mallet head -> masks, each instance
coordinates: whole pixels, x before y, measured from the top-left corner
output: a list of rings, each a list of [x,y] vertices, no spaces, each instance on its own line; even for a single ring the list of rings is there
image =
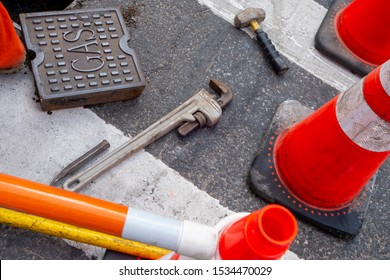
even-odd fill
[[[234,21],[234,23],[235,27],[240,28],[249,26],[250,22],[254,20],[260,23],[261,22],[265,19],[266,15],[264,10],[260,8],[247,8],[235,16]]]

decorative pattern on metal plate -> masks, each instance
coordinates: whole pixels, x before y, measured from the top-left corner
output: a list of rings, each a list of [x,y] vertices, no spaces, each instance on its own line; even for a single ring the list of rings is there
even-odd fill
[[[34,75],[43,111],[117,101],[135,98],[141,93],[145,86],[145,81],[134,51],[127,45],[129,38],[122,16],[118,9],[98,9],[94,10],[79,10],[55,12],[21,14],[20,17],[27,48],[35,53],[36,57],[30,62]]]

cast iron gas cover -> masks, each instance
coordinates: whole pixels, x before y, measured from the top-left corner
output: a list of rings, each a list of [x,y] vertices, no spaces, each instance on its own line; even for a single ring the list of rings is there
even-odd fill
[[[138,97],[142,92],[146,84],[141,68],[134,50],[128,47],[129,36],[119,9],[111,8],[105,9],[79,10],[21,14],[20,17],[26,46],[29,51],[35,53],[35,58],[31,59],[31,66],[34,76],[42,109],[45,111],[132,99]]]

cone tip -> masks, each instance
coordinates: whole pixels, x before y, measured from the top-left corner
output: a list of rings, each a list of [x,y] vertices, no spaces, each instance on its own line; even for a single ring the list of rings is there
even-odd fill
[[[296,236],[298,232],[298,227],[296,219],[292,213],[288,209],[283,206],[275,204],[270,204],[259,210],[258,211],[258,221],[259,229],[263,234],[266,239],[276,245],[287,246],[292,243]]]

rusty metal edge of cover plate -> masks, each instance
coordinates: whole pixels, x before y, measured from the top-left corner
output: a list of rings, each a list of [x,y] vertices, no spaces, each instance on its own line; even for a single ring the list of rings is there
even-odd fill
[[[36,85],[43,112],[44,111],[98,104],[133,99],[139,96],[146,86],[146,81],[134,50],[127,45],[130,38],[121,13],[119,8],[107,8],[105,9],[93,9],[32,13],[20,14],[21,23],[23,31],[26,47],[30,52],[35,52],[35,57],[31,57],[30,66],[34,75]],[[59,16],[69,16],[73,15],[76,17],[85,14],[93,14],[95,13],[115,13],[118,20],[117,24],[121,27],[123,33],[122,37],[118,38],[118,47],[123,54],[128,56],[127,59],[130,57],[134,66],[132,73],[137,75],[139,81],[131,81],[131,85],[124,85],[100,86],[95,83],[94,89],[87,89],[81,90],[77,88],[70,91],[58,91],[55,95],[45,92],[44,87],[45,83],[49,83],[49,79],[45,79],[40,75],[39,68],[43,63],[45,59],[45,54],[43,49],[39,45],[32,43],[31,35],[36,35],[29,32],[27,20],[33,18],[44,20],[45,17],[50,16],[56,17]],[[89,53],[88,48],[81,44],[78,48],[84,46],[84,53]],[[76,29],[81,33],[81,29]]]

